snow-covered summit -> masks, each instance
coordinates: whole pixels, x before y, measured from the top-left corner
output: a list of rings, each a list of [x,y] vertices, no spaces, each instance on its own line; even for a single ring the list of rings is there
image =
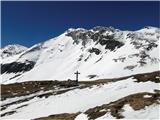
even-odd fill
[[[81,80],[104,78],[119,77],[139,73],[159,70],[159,47],[160,29],[153,27],[144,28],[140,30],[134,31],[124,31],[110,27],[103,27],[99,26],[89,30],[81,28],[74,29],[74,28],[69,29],[65,32],[59,36],[49,40],[42,43],[37,44],[29,48],[17,56],[13,60],[13,57],[8,59],[3,59],[2,64],[2,83],[17,82],[32,80],[59,80],[74,79],[74,72],[78,70],[81,72],[80,77]]]
[[[13,45],[8,45],[0,49],[1,58],[4,59],[4,58],[19,54],[25,51],[26,49],[27,51],[27,47],[17,44],[11,44]]]

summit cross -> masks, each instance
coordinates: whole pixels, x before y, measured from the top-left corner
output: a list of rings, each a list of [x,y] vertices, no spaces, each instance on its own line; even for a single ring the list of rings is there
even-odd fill
[[[76,82],[78,82],[78,75],[81,74],[77,71],[78,72],[73,73],[76,74]]]

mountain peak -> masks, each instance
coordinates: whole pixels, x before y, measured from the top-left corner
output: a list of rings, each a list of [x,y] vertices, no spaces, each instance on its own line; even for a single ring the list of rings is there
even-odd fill
[[[141,29],[138,31],[124,31],[116,29],[112,27],[104,27],[98,26],[88,30],[81,28],[71,28],[67,31],[61,35],[57,37],[41,43],[35,45],[25,51],[25,49],[20,49],[19,45],[13,45],[5,47],[8,50],[3,49],[2,53],[9,58],[2,61],[2,69],[4,72],[3,76],[7,76],[7,81],[13,77],[13,81],[19,79],[15,77],[18,73],[22,75],[19,81],[28,80],[57,79],[62,80],[68,78],[73,79],[73,73],[78,69],[81,73],[80,79],[88,79],[88,76],[96,76],[97,78],[114,77],[118,77],[135,73],[139,73],[136,71],[141,71],[145,72],[148,70],[158,70],[157,64],[159,64],[158,47],[159,49],[159,31],[158,33],[159,28],[153,29]],[[11,78],[4,73],[14,73]],[[14,57],[9,57],[8,56],[14,55],[16,54],[20,54]],[[13,66],[9,69],[7,67],[11,65]],[[44,73],[41,75],[36,73]]]
[[[146,26],[141,29],[155,29],[157,27],[150,26]]]
[[[8,45],[0,49],[1,57],[4,58],[19,54],[23,52],[28,49],[27,47],[17,44],[12,44]]]
[[[111,26],[107,27],[101,26],[95,26],[97,27],[93,27],[93,31],[102,30],[110,30],[114,31],[115,29],[115,28]]]
[[[28,48],[24,46],[19,44],[10,44],[5,46],[1,49],[7,49],[8,48],[12,49],[13,47],[13,49],[18,48],[26,49]]]

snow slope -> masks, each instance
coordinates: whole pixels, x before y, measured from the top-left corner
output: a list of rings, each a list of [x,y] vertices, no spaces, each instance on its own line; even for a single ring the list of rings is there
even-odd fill
[[[124,76],[139,73],[150,72],[159,70],[159,47],[160,29],[153,27],[146,27],[140,30],[136,31],[123,31],[109,27],[95,27],[94,29],[88,30],[82,28],[74,29],[70,29],[61,35],[57,37],[41,43],[35,45],[21,53],[8,58],[2,58],[2,66],[1,83],[4,84],[27,81],[36,80],[58,80],[75,79],[74,72],[78,70],[81,74],[80,75],[80,80],[92,80],[96,79],[121,77]]]
[[[50,115],[64,113],[68,113],[85,112],[87,109],[104,104],[111,103],[109,102],[115,101],[121,98],[131,94],[143,92],[148,92],[152,93],[155,89],[159,89],[159,84],[150,81],[146,82],[133,82],[136,80],[132,78],[128,78],[128,79],[111,83],[107,84],[95,85],[94,86],[82,89],[78,89],[72,90],[62,94],[49,96],[48,98],[42,97],[44,98],[35,97],[35,98],[28,101],[11,105],[6,109],[1,111],[1,114],[11,111],[16,111],[14,114],[3,116],[2,119],[31,119],[48,116]],[[132,109],[128,109],[129,106],[124,106],[124,110],[123,115],[127,118],[135,118],[136,114],[138,119],[139,118],[144,118],[143,115],[144,115],[143,111],[149,110],[145,109],[147,110],[135,111],[135,113]],[[153,106],[148,107],[152,113],[151,114],[147,116],[153,115],[157,115],[153,118],[158,118],[157,113],[152,114],[154,110],[155,113],[156,111],[158,106]],[[77,116],[76,120],[83,118],[83,120],[85,120],[86,116],[82,114],[81,114]],[[5,100],[1,102],[3,103],[1,104],[7,104],[5,103],[10,102],[10,100]],[[113,117],[109,115],[105,115],[104,118],[109,117],[109,118]],[[24,105],[27,105],[23,107],[18,109],[17,108]],[[141,116],[142,117],[138,116],[142,112]],[[147,112],[144,113],[147,114]],[[146,117],[149,118],[151,117]]]

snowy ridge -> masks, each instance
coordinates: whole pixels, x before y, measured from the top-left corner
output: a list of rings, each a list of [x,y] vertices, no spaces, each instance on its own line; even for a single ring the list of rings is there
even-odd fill
[[[27,50],[28,48],[24,46],[18,44],[14,44],[12,45],[8,45],[3,48],[0,49],[1,59],[2,59],[16,55],[21,53]]]
[[[78,70],[80,71],[80,80],[89,80],[120,77],[133,74],[156,71],[159,70],[159,47],[160,29],[153,27],[146,27],[140,30],[134,31],[122,31],[118,29],[111,27],[99,27],[101,26],[88,30],[82,28],[74,29],[70,29],[61,35],[57,37],[41,43],[35,45],[21,53],[16,56],[11,57],[3,59],[2,64],[2,70],[3,70],[1,83],[6,84],[10,83],[27,81],[38,80],[59,80],[74,79],[74,72]],[[12,65],[16,68],[14,69],[11,68],[5,69]],[[23,69],[14,71],[17,68],[23,68]]]

